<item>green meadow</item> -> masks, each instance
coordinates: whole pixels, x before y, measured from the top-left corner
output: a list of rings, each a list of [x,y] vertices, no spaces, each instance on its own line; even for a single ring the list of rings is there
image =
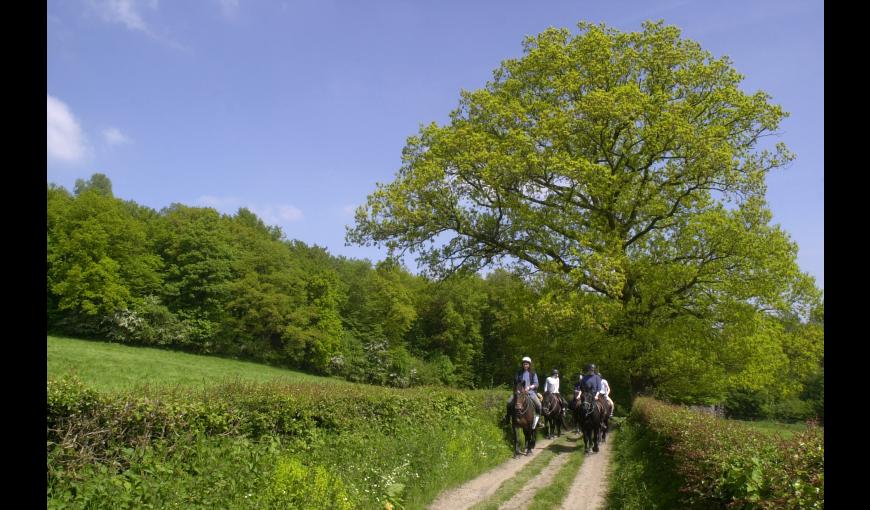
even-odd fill
[[[145,386],[180,386],[203,387],[237,379],[254,382],[321,382],[325,380],[333,384],[351,384],[341,379],[320,377],[258,363],[178,352],[148,347],[133,347],[114,343],[47,336],[47,374],[49,378],[73,374],[89,385],[101,391],[128,390]]]

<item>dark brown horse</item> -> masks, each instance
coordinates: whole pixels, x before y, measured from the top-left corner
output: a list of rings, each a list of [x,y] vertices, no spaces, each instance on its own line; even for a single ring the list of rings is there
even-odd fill
[[[563,420],[562,405],[561,401],[556,394],[549,392],[544,395],[542,406],[542,412],[544,419],[546,438],[550,439],[555,436],[560,437],[563,425]]]
[[[582,400],[578,402],[574,410],[575,423],[579,423],[583,433],[584,441],[585,453],[595,452],[599,452],[599,441],[601,437],[603,421],[605,417],[605,406],[601,401],[595,399],[595,393],[591,391],[584,391],[582,395]]]
[[[526,394],[523,380],[521,379],[515,382],[513,407],[511,413],[512,430],[514,435],[515,451],[514,458],[520,454],[517,428],[522,428],[524,432],[525,442],[525,455],[530,455],[535,445],[536,430],[533,428],[535,415],[535,406],[530,397]]]

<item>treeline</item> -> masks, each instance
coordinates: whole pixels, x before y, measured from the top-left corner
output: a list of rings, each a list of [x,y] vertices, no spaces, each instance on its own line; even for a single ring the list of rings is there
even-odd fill
[[[377,263],[330,255],[325,249],[285,238],[279,227],[267,225],[247,208],[229,216],[208,208],[175,204],[158,211],[114,197],[108,177],[95,173],[89,180],[78,180],[72,192],[50,183],[47,190],[47,309],[49,329],[59,333],[250,359],[320,374],[338,375],[352,381],[403,387],[428,384],[486,388],[509,383],[522,355],[531,355],[542,378],[554,367],[562,371],[564,388],[586,362],[600,363],[619,403],[641,384],[663,398],[690,403],[719,403],[727,400],[740,412],[761,417],[785,410],[791,419],[801,419],[823,412],[823,309],[819,308],[810,322],[765,315],[749,308],[734,311],[735,323],[725,326],[687,317],[615,336],[605,315],[587,313],[608,306],[595,296],[566,292],[564,282],[556,276],[521,274],[500,269],[483,276],[468,273],[437,281],[411,273],[390,258]]]
[[[390,259],[378,263],[332,256],[323,248],[284,238],[279,227],[269,226],[246,208],[233,215],[222,215],[213,209],[175,204],[158,211],[113,196],[109,179],[97,173],[87,181],[79,180],[73,191],[49,184],[47,202],[48,324],[52,331],[133,344],[175,347],[199,353],[230,355],[322,374],[340,375],[352,381],[404,387],[429,383],[478,387],[507,383],[521,353],[535,344],[522,324],[524,307],[533,300],[533,292],[516,276],[496,271],[485,279],[477,275],[438,282],[414,275]]]

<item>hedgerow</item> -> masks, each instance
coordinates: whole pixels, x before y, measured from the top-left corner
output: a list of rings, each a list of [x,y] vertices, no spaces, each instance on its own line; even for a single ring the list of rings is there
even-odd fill
[[[286,506],[298,508],[301,500],[311,507],[383,508],[385,502],[410,508],[422,506],[440,490],[497,463],[510,455],[501,429],[496,425],[504,397],[496,392],[467,392],[443,388],[396,390],[359,385],[265,384],[232,382],[205,389],[179,388],[142,391],[138,394],[97,392],[71,377],[48,381],[48,506],[98,507],[209,508],[218,503],[222,507],[243,508]]]
[[[698,507],[711,504],[728,508],[755,509],[790,508],[807,509],[824,507],[824,440],[822,431],[815,426],[788,439],[772,437],[751,429],[744,425],[640,396],[635,400],[632,411],[633,416],[663,438],[668,452],[675,461],[676,470],[682,479],[681,491],[689,505]]]

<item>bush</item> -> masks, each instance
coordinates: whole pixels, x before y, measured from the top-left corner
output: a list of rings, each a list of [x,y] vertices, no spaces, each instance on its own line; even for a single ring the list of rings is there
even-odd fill
[[[792,423],[797,422],[806,421],[813,418],[816,414],[811,402],[806,401],[795,398],[790,398],[769,404],[766,408],[766,414],[775,420]]]
[[[507,457],[511,451],[498,424],[503,396],[495,392],[458,390],[432,387],[404,390],[349,384],[227,383],[216,387],[148,389],[145,394],[97,393],[70,377],[48,381],[48,465],[49,505],[56,506],[87,500],[92,507],[153,508],[275,507],[279,501],[297,509],[301,490],[305,490],[312,508],[333,508],[346,498],[352,508],[383,508],[384,503],[423,505],[440,490],[477,474]],[[249,498],[221,501],[210,495],[211,491],[228,498],[251,494]],[[237,463],[238,477],[234,477],[233,463]]]
[[[657,401],[646,397],[637,397],[631,413],[666,441],[668,453],[673,457],[678,472],[683,479],[682,491],[689,506],[715,505],[733,508],[824,508],[824,442],[822,433],[816,426],[787,440],[769,437],[744,425]]]
[[[108,338],[119,343],[160,346],[184,346],[191,341],[191,330],[193,325],[184,323],[154,296],[147,296],[143,299],[133,303],[129,309],[120,310],[104,319],[104,325],[106,329]]]
[[[729,391],[725,404],[727,417],[741,419],[750,419],[767,418],[767,407],[770,400],[765,392],[740,388],[732,388]]]
[[[292,458],[281,458],[276,466],[272,484],[264,493],[260,502],[264,507],[273,508],[286,508],[304,510],[319,510],[325,508],[337,510],[352,510],[353,506],[346,492],[341,478],[333,474],[323,466],[306,466],[299,460]]]

